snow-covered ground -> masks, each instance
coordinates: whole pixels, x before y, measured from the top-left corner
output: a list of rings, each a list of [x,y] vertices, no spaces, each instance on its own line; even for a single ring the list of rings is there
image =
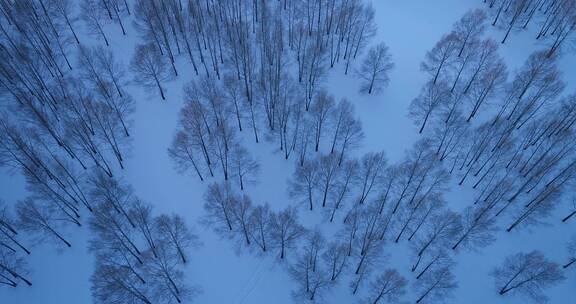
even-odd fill
[[[181,214],[193,227],[204,245],[192,252],[186,272],[187,281],[202,288],[194,303],[254,304],[259,303],[293,303],[290,293],[294,286],[282,263],[270,256],[264,258],[235,250],[234,245],[197,222],[204,213],[202,196],[207,183],[200,183],[196,177],[177,174],[167,152],[176,128],[179,111],[183,104],[182,88],[192,77],[191,67],[179,57],[180,77],[167,85],[166,101],[134,84],[127,88],[136,101],[136,111],[134,115],[132,152],[127,158],[124,180],[131,184],[140,198],[153,204],[157,212]],[[407,115],[410,102],[418,94],[427,77],[418,68],[424,56],[468,9],[482,7],[482,0],[445,0],[439,1],[417,0],[374,0],[378,30],[374,43],[383,41],[389,46],[395,65],[388,88],[381,95],[367,96],[358,94],[359,84],[353,73],[345,76],[340,66],[330,70],[324,86],[336,99],[347,98],[354,104],[366,137],[359,153],[384,150],[390,162],[397,162],[418,138],[417,129]],[[460,285],[450,303],[525,303],[526,299],[498,296],[488,273],[510,253],[540,249],[552,260],[562,262],[567,258],[564,247],[570,235],[576,233],[576,220],[560,226],[559,219],[563,209],[549,219],[552,225],[539,227],[533,231],[499,232],[497,242],[479,252],[458,254],[455,273]],[[73,247],[60,252],[43,245],[35,249],[29,260],[35,285],[30,288],[0,289],[0,304],[36,304],[91,303],[89,278],[93,269],[93,258],[87,251],[88,228],[84,227],[70,232]],[[288,197],[286,187],[294,167],[293,160],[285,161],[270,143],[255,144],[248,135],[245,142],[260,164],[259,184],[248,186],[248,192],[256,205],[268,201],[275,210],[294,203]],[[531,52],[539,48],[532,31],[514,34],[500,50],[511,72],[520,67]],[[118,27],[111,25],[107,29],[114,54],[127,65],[138,38],[134,28],[128,27],[128,36],[120,36]],[[0,198],[8,202],[13,202],[26,196],[23,179],[19,174],[0,169]],[[546,291],[551,303],[576,303],[576,272],[572,271],[564,282]],[[386,244],[385,249],[390,256],[383,263],[404,272],[408,270],[407,247],[402,244]],[[568,54],[561,59],[560,66],[568,86],[565,92],[573,92],[576,87],[576,55]],[[453,183],[447,197],[451,206],[457,209],[472,203],[472,191]],[[345,280],[324,299],[325,303],[356,303],[360,298],[351,295]],[[300,208],[306,228],[333,229],[316,214],[307,214],[305,208]],[[498,38],[504,33],[489,27],[488,35]],[[409,287],[406,301],[413,302],[416,296]],[[81,42],[95,44],[90,37],[82,35]]]

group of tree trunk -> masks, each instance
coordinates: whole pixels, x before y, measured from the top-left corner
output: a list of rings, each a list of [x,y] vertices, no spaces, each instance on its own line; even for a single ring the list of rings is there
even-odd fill
[[[3,109],[0,113],[0,163],[22,173],[25,178],[30,194],[27,198],[16,203],[13,212],[7,207],[3,207],[3,216],[0,223],[2,233],[0,251],[2,258],[0,273],[2,283],[14,287],[21,282],[31,285],[26,271],[20,269],[25,263],[24,255],[31,254],[31,249],[24,243],[33,244],[43,242],[65,247],[73,246],[66,236],[66,226],[82,226],[81,215],[84,211],[93,212],[95,204],[90,200],[88,193],[88,175],[101,174],[111,177],[115,168],[124,168],[124,154],[127,148],[130,128],[129,116],[133,110],[133,100],[122,90],[125,82],[122,67],[115,59],[112,52],[101,47],[92,47],[81,45],[76,30],[73,3],[65,0],[44,1],[2,1],[0,25],[1,56],[0,69],[0,105]]]
[[[239,134],[249,127],[257,140],[262,122],[260,112],[240,96],[240,87],[223,87],[215,79],[202,76],[185,87],[186,102],[180,113],[179,126],[169,150],[170,155],[179,171],[191,173],[203,181],[207,177],[212,177],[220,172],[224,180],[232,180],[239,184],[242,191],[248,183],[254,182],[260,166],[243,145]],[[269,140],[277,145],[284,159],[295,158],[302,170],[309,166],[308,159],[323,151],[330,152],[332,164],[338,167],[344,166],[348,156],[361,143],[363,136],[361,124],[354,114],[353,104],[344,99],[336,105],[333,97],[322,90],[314,98],[309,110],[305,109],[305,100],[296,96],[290,91],[283,91],[279,106],[274,108],[270,114],[271,120],[266,129]]]
[[[93,299],[98,303],[108,303],[120,301],[128,303],[180,303],[188,301],[197,293],[198,289],[187,282],[184,273],[184,266],[189,260],[188,255],[191,248],[199,245],[198,237],[191,233],[183,218],[175,214],[154,216],[151,205],[138,199],[127,185],[103,175],[98,175],[95,179],[90,193],[91,199],[96,204],[94,213],[89,222],[92,234],[89,247],[96,257],[95,270],[91,277]]]
[[[567,51],[571,51],[574,42],[576,30],[576,4],[570,0],[483,0],[483,2],[488,4],[488,9],[491,15],[491,25],[496,26],[505,32],[501,43],[505,43],[512,32],[519,32],[528,29],[531,25],[537,28],[535,38],[537,40],[544,40],[548,48],[546,55],[551,56],[558,52]]]
[[[481,40],[487,17],[481,9],[467,12],[426,56],[421,68],[431,76],[419,96],[411,103],[410,112],[433,151],[435,159],[460,186],[467,182],[477,191],[476,199],[458,215],[460,219],[450,246],[452,250],[482,248],[493,242],[499,225],[503,225],[507,232],[543,223],[549,215],[566,201],[576,175],[576,154],[574,154],[576,112],[576,99],[574,95],[561,96],[565,86],[557,65],[560,53],[549,51],[538,51],[530,55],[523,66],[514,74],[511,82],[506,82],[506,67],[497,52],[497,43],[489,39]],[[451,263],[449,259],[442,259],[445,253],[428,250],[429,256],[417,254],[417,266],[425,257],[437,264]],[[518,4],[529,5],[530,1],[491,1],[511,5],[505,9],[512,10]],[[536,292],[545,286],[535,282],[536,286],[522,292],[541,298]],[[515,288],[512,280],[499,291],[502,295]],[[571,209],[562,221],[567,222],[574,213]],[[564,1],[533,1],[541,5],[548,2],[560,3]],[[434,237],[436,229],[443,227],[430,228]],[[444,227],[443,232],[450,232],[449,227]],[[554,278],[550,284],[560,281]],[[527,13],[526,8],[520,13]]]
[[[179,57],[186,57],[195,74],[220,80],[228,79],[228,86],[237,86],[237,98],[266,114],[271,128],[277,123],[273,113],[282,101],[286,83],[290,77],[298,80],[291,90],[297,89],[306,99],[307,110],[325,75],[328,67],[332,68],[337,62],[343,62],[346,74],[355,60],[375,32],[373,8],[360,0],[344,1],[339,0],[315,1],[310,0],[302,1],[286,0],[273,2],[261,0],[248,1],[242,0],[216,1],[136,0],[134,6],[135,26],[142,40],[132,61],[132,66],[137,75],[136,81],[148,87],[155,87],[165,100],[163,82],[169,78],[178,76],[176,62]],[[366,74],[371,73],[370,87],[379,87],[386,77],[381,74],[388,72],[390,59],[385,48],[378,48],[370,62],[370,67]],[[100,29],[106,15],[107,6],[100,7],[100,18],[89,17],[94,33],[106,38]],[[297,71],[286,71],[289,62],[296,62]],[[122,17],[111,17],[113,21],[122,20]],[[120,16],[123,9],[119,8],[115,14]]]
[[[34,252],[34,245],[42,243],[65,248],[73,246],[67,232],[70,226],[79,227],[89,222],[93,236],[91,247],[96,256],[96,270],[92,277],[93,297],[101,303],[119,302],[142,303],[175,303],[191,297],[196,290],[184,282],[182,266],[187,260],[187,252],[197,239],[187,228],[183,219],[175,215],[151,215],[151,206],[138,200],[130,188],[113,178],[124,166],[125,154],[128,149],[134,102],[124,89],[126,82],[124,69],[107,47],[81,45],[76,30],[73,2],[65,0],[1,1],[0,40],[0,85],[0,106],[5,110],[0,112],[0,164],[21,172],[26,180],[29,196],[11,206],[1,204],[0,209],[0,283],[7,286],[32,285],[25,257]],[[82,18],[106,39],[102,26],[108,17],[125,31],[122,19],[129,10],[128,2],[104,0],[82,2]],[[105,18],[100,18],[103,10],[107,11]]]

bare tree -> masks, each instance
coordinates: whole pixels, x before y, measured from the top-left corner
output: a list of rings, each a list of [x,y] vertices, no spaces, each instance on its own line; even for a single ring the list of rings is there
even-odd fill
[[[244,190],[245,184],[254,183],[256,180],[256,176],[261,168],[258,163],[244,147],[239,144],[235,144],[233,148],[231,160],[232,164],[231,167],[232,171],[237,178],[241,190]]]
[[[361,205],[366,201],[370,194],[376,191],[384,175],[387,162],[384,152],[378,152],[376,153],[368,153],[363,156],[360,162],[360,165],[355,183],[357,188],[359,189],[359,196],[356,203]]]
[[[12,216],[2,200],[0,200],[0,286],[3,285],[13,287],[17,287],[20,282],[23,282],[29,286],[33,284],[26,279],[27,274],[27,265],[25,260],[20,254],[20,250],[30,255],[30,251],[19,241],[17,222]]]
[[[289,271],[292,278],[299,284],[299,289],[291,293],[295,300],[304,301],[314,301],[323,296],[327,289],[333,286],[333,282],[330,278],[330,275],[324,264],[320,263],[316,264],[316,259],[320,248],[316,247],[319,245],[317,237],[311,236],[307,248],[305,248],[303,253],[299,255],[295,263],[291,265]]]
[[[50,0],[45,4],[42,0],[41,7],[52,15],[53,19],[57,20],[61,23],[65,24],[68,29],[72,34],[77,44],[80,44],[78,37],[74,29],[75,18],[72,16],[74,8],[72,2],[68,0]]]
[[[508,37],[512,30],[517,29],[525,29],[535,12],[539,5],[538,1],[525,1],[512,0],[508,1],[502,1],[502,5],[506,5],[506,7],[500,16],[500,10],[493,23],[495,25],[499,16],[501,22],[500,23],[502,28],[506,30],[506,34],[500,43],[505,43]]]
[[[314,159],[315,160],[305,161],[303,166],[297,166],[289,185],[289,193],[290,197],[299,199],[309,205],[309,209],[313,210],[315,200],[317,195],[316,190],[319,180],[319,176],[318,161]]]
[[[168,243],[160,242],[157,249],[158,254],[158,258],[149,259],[146,263],[146,273],[150,280],[152,294],[156,301],[160,301],[168,303],[181,303],[184,301],[190,300],[193,294],[194,290],[185,284],[184,274],[180,267],[181,258],[177,255],[173,254],[172,244]]]
[[[446,211],[431,217],[429,226],[429,230],[426,235],[416,241],[418,248],[419,246],[418,255],[421,256],[424,252],[432,247],[446,247],[445,244],[449,243],[462,228],[459,214],[450,211]]]
[[[295,247],[298,239],[302,237],[305,231],[304,227],[298,223],[298,215],[296,209],[292,207],[289,207],[277,214],[273,214],[271,221],[270,240],[272,246],[280,250],[280,259],[284,259],[287,250]]]
[[[238,229],[236,231],[238,239],[243,239],[246,246],[251,246],[251,235],[253,235],[253,226],[251,225],[250,216],[253,208],[251,199],[245,194],[241,194],[236,198],[231,210],[235,225]]]
[[[318,185],[320,190],[322,203],[322,207],[326,207],[326,205],[328,198],[332,193],[336,185],[339,168],[337,162],[337,158],[329,154],[327,155],[319,157],[318,166]]]
[[[165,100],[164,89],[162,83],[171,79],[171,75],[166,68],[165,58],[160,53],[156,46],[149,44],[145,44],[143,45],[137,45],[134,56],[131,61],[131,69],[134,74],[134,80],[138,83],[148,88],[152,88],[157,87],[163,100]]]
[[[485,21],[487,17],[485,12],[481,9],[475,9],[467,12],[459,21],[454,24],[453,29],[459,44],[458,53],[459,58],[469,46],[479,40],[480,36],[484,33],[485,29]]]
[[[198,245],[198,237],[192,233],[185,223],[183,218],[177,214],[167,215],[162,214],[155,219],[156,232],[157,234],[156,239],[160,242],[164,243],[165,248],[163,250],[167,251],[167,253],[174,253],[178,256],[182,263],[187,263],[186,252],[192,247]]]
[[[249,224],[252,235],[253,240],[263,252],[267,251],[270,245],[271,220],[273,215],[271,211],[268,203],[253,208],[249,216]]]
[[[18,225],[22,231],[25,231],[36,235],[38,241],[55,240],[58,244],[62,243],[71,248],[71,245],[57,230],[63,222],[58,213],[57,209],[50,205],[46,205],[30,199],[17,202],[16,209],[18,216]],[[69,220],[64,219],[64,223]]]
[[[329,269],[330,273],[330,280],[334,281],[338,279],[342,273],[348,266],[348,259],[347,248],[346,244],[337,241],[333,241],[327,244],[327,248],[322,255],[322,259]]]
[[[377,304],[380,303],[394,303],[399,301],[399,298],[405,294],[405,288],[407,284],[407,280],[399,274],[398,270],[392,269],[386,269],[383,273],[374,279],[370,284],[370,292],[371,296],[366,299],[365,303]]]
[[[443,104],[447,102],[449,95],[449,90],[446,82],[442,80],[436,83],[432,82],[428,82],[422,89],[420,95],[411,102],[409,115],[411,116],[416,123],[421,125],[418,133],[422,133],[430,118],[440,109]]]
[[[6,249],[14,253],[17,253],[16,247],[18,248],[27,254],[30,254],[30,252],[21,242],[18,238],[17,224],[10,211],[3,201],[0,198],[0,248]]]
[[[445,79],[444,73],[448,70],[457,56],[459,51],[459,46],[457,37],[455,33],[443,36],[442,38],[431,51],[427,52],[425,59],[421,65],[421,70],[429,74],[433,78],[430,82],[433,87],[439,80]]]
[[[455,250],[460,246],[470,249],[477,247],[484,247],[492,243],[495,239],[494,235],[496,230],[495,222],[495,218],[485,214],[481,208],[467,207],[463,212],[463,223],[462,228],[458,233],[458,239],[451,248]]]
[[[354,184],[357,178],[359,164],[357,159],[347,161],[342,165],[342,169],[338,171],[338,175],[335,182],[330,200],[329,208],[330,218],[330,222],[333,221],[336,213],[348,199],[353,194],[353,190]]]
[[[151,304],[153,300],[149,284],[142,284],[138,276],[126,268],[97,264],[95,270],[90,279],[92,285],[91,290],[95,303],[131,303],[129,302]]]
[[[83,0],[80,5],[81,9],[81,17],[87,27],[88,33],[104,40],[106,46],[109,46],[109,42],[104,30],[104,28],[108,21],[105,10],[101,9],[102,0]]]
[[[95,58],[101,72],[106,80],[112,83],[116,91],[120,97],[123,97],[123,90],[125,71],[123,65],[114,58],[114,55],[111,51],[100,46],[94,47]]]
[[[542,112],[544,106],[553,100],[563,90],[565,85],[561,78],[556,64],[558,56],[547,57],[545,52],[539,51],[530,55],[521,69],[516,74],[507,91],[506,97],[496,118],[494,123],[504,117],[509,121],[518,129]]]
[[[216,229],[226,229],[229,231],[233,231],[233,226],[232,209],[236,199],[232,190],[229,182],[223,182],[221,183],[214,183],[209,185],[207,190],[204,195],[205,205],[204,203],[204,208],[207,213],[205,223],[209,225],[216,225]],[[226,227],[220,227],[221,225]]]
[[[170,148],[168,148],[168,153],[172,160],[175,162],[176,168],[179,172],[186,172],[192,168],[194,173],[191,174],[196,173],[201,181],[205,180],[202,171],[204,162],[196,155],[196,146],[192,140],[190,135],[186,132],[180,129],[175,135],[172,143]]]
[[[20,282],[24,283],[28,286],[32,286],[32,283],[27,278],[28,273],[27,268],[27,264],[23,258],[13,251],[4,246],[0,246],[0,286],[4,285],[16,288]]]
[[[389,82],[389,77],[388,75],[394,66],[391,56],[386,45],[382,42],[370,48],[361,66],[356,73],[363,81],[359,92],[371,94],[373,91],[377,93],[381,91]]]
[[[315,151],[318,152],[321,138],[324,136],[325,130],[325,126],[330,116],[329,115],[333,109],[334,105],[334,97],[330,95],[325,91],[320,91],[316,96],[310,110],[312,114],[313,125],[314,129]]]
[[[543,289],[554,285],[564,279],[559,266],[555,263],[548,261],[540,251],[533,251],[528,253],[519,253],[507,256],[503,264],[495,269],[492,273],[495,279],[496,287],[500,295],[504,295],[508,293],[516,293],[532,299],[536,302],[543,302],[548,299],[543,293]]]
[[[334,118],[332,119],[332,123],[334,131],[330,153],[333,154],[339,150],[339,167],[342,163],[346,152],[353,148],[358,147],[364,136],[362,131],[361,122],[354,117],[354,109],[352,104],[346,99],[342,99],[338,104],[335,110]]]
[[[114,178],[111,178],[100,173],[95,173],[90,180],[90,198],[95,204],[105,206],[112,209],[117,214],[121,215],[128,223],[131,227],[136,228],[136,225],[130,214],[129,210],[137,200],[130,186]]]
[[[455,280],[455,277],[450,268],[451,267],[443,267],[426,273],[414,284],[420,292],[420,295],[416,301],[416,303],[432,303],[436,301],[443,300],[451,296],[451,294],[455,288],[457,288],[458,284]]]
[[[562,222],[567,222],[568,220],[576,215],[576,197],[572,199],[572,205],[569,214],[562,218]]]
[[[156,230],[157,228],[155,224],[154,219],[152,216],[152,206],[143,202],[137,199],[130,210],[131,218],[133,218],[137,228],[147,244],[149,249],[155,257],[157,256],[156,245],[157,241],[156,238],[157,232]]]
[[[98,206],[93,216],[90,220],[90,227],[93,233],[90,243],[89,249],[97,254],[107,254],[111,251],[116,251],[122,256],[124,260],[133,260],[140,265],[144,263],[142,251],[139,247],[139,231],[128,222],[125,217],[118,215],[110,205],[105,203]]]

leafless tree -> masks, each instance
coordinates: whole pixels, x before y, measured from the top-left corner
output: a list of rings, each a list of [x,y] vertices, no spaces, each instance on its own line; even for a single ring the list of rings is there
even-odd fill
[[[367,153],[362,157],[355,183],[359,191],[359,196],[356,203],[361,205],[366,201],[370,194],[376,191],[384,175],[387,163],[387,159],[383,151],[376,153]]]
[[[205,202],[204,207],[207,213],[205,223],[209,225],[216,225],[215,229],[225,229],[229,231],[233,231],[233,226],[232,209],[236,199],[230,184],[229,182],[222,182],[220,183],[214,183],[209,185],[204,197]],[[224,228],[218,226],[226,226]]]
[[[251,200],[247,194],[241,194],[236,197],[232,206],[231,210],[235,225],[237,228],[236,232],[238,239],[242,239],[246,246],[250,246],[252,241],[251,235],[253,235],[253,227],[250,218],[253,209]]]
[[[339,168],[337,163],[337,159],[332,155],[329,154],[324,156],[320,156],[318,162],[318,184],[320,192],[322,203],[322,207],[326,207],[327,202],[328,198],[332,194],[333,190],[336,186],[337,178],[339,172]]]
[[[543,294],[543,290],[548,287],[552,286],[565,279],[559,267],[556,263],[548,261],[540,251],[533,251],[528,253],[519,253],[507,256],[504,262],[501,266],[495,268],[491,275],[494,276],[496,287],[500,295],[504,295],[510,293],[516,293],[527,297],[537,302],[547,301],[547,297]]]
[[[133,218],[137,228],[148,246],[148,248],[152,253],[155,257],[157,255],[156,248],[156,242],[157,244],[156,236],[157,234],[156,227],[152,213],[152,206],[137,199],[133,204],[130,210],[130,217]]]
[[[181,170],[184,171],[191,166],[203,181],[203,171],[207,170],[210,176],[214,176],[212,168],[214,164],[212,151],[213,151],[211,139],[214,127],[210,120],[207,107],[200,102],[200,98],[197,87],[193,84],[185,87],[186,104],[182,109],[180,113],[179,124],[179,129],[176,134],[169,152],[175,161],[177,165],[181,166]]]
[[[332,123],[334,131],[330,153],[331,154],[338,152],[339,156],[339,166],[341,165],[344,159],[345,153],[354,148],[358,147],[364,136],[360,121],[354,117],[354,109],[352,104],[346,99],[342,99],[338,104],[335,110],[334,118],[332,119]]]
[[[112,52],[100,46],[96,46],[94,50],[95,50],[96,63],[98,64],[100,69],[106,80],[112,83],[117,92],[120,97],[123,97],[123,88],[125,71],[123,65],[116,60]]]
[[[49,12],[53,17],[55,19],[66,25],[68,29],[72,34],[77,44],[81,44],[74,29],[74,24],[76,19],[72,16],[74,11],[73,2],[69,0],[50,0],[52,1],[47,1],[46,6],[42,0],[41,5],[43,9]]]
[[[562,218],[562,222],[567,222],[570,218],[574,217],[575,214],[576,216],[576,198],[573,198],[572,201],[572,205],[569,214]]]
[[[326,125],[330,114],[334,107],[334,97],[323,90],[318,92],[310,109],[312,116],[314,130],[315,150],[318,153],[320,142],[322,137],[324,137]]]
[[[203,158],[196,155],[196,151],[197,147],[192,140],[191,136],[186,132],[180,129],[175,135],[171,146],[168,150],[168,154],[175,163],[176,169],[180,172],[185,172],[192,169],[195,174],[197,174],[202,182],[204,178],[202,171],[204,162],[199,158]]]
[[[30,251],[23,245],[19,239],[21,237],[18,233],[17,221],[13,217],[9,210],[2,200],[0,200],[0,286],[3,285],[13,287],[17,287],[20,282],[23,282],[29,286],[33,284],[25,278],[28,274],[27,269],[27,264],[23,256],[21,256],[20,251],[30,254]]]
[[[241,190],[244,190],[245,185],[256,181],[256,176],[261,168],[258,163],[242,145],[236,144],[233,148],[232,154],[231,167],[232,171],[237,178]]]
[[[83,0],[80,5],[81,9],[81,17],[87,27],[88,33],[104,40],[106,46],[109,46],[109,42],[104,30],[104,28],[108,21],[105,10],[101,9],[102,0]]]
[[[392,269],[386,269],[383,273],[374,279],[370,284],[370,292],[371,296],[367,298],[364,302],[373,304],[384,303],[391,303],[398,302],[400,298],[405,294],[405,288],[407,284],[407,280],[399,274],[398,270]]]
[[[450,267],[443,267],[426,273],[414,284],[419,291],[419,296],[415,303],[433,303],[437,301],[441,301],[451,296],[451,294],[458,285],[452,272]]]
[[[130,260],[134,260],[137,264],[142,265],[144,262],[141,248],[139,246],[138,230],[134,227],[123,217],[115,212],[113,208],[108,204],[105,203],[98,206],[93,216],[90,220],[90,227],[93,233],[93,237],[90,241],[89,249],[97,254],[115,251]]]
[[[420,95],[411,102],[409,115],[411,116],[416,123],[421,125],[418,133],[422,133],[429,120],[441,107],[441,106],[447,102],[449,95],[449,90],[445,81],[441,80],[436,83],[428,82],[422,89]]]
[[[57,231],[61,226],[63,224],[70,221],[64,219],[63,221],[60,217],[57,209],[50,205],[46,205],[30,199],[17,202],[16,209],[18,216],[18,225],[22,231],[25,231],[36,235],[38,241],[43,240],[55,240],[58,244],[62,243],[69,247],[72,245]]]
[[[165,100],[164,90],[162,83],[171,79],[171,75],[166,68],[165,58],[160,53],[156,46],[149,44],[145,44],[143,45],[137,45],[134,56],[131,61],[131,69],[134,74],[134,80],[138,83],[148,88],[157,87],[163,100]]]
[[[354,184],[357,178],[359,164],[357,160],[354,159],[352,160],[345,161],[341,168],[338,172],[335,183],[333,186],[333,190],[331,193],[329,208],[330,218],[330,222],[333,221],[336,213],[349,198],[353,193]]]
[[[138,277],[128,269],[120,267],[116,267],[108,265],[102,265],[96,264],[95,270],[90,279],[92,285],[91,290],[95,303],[131,303],[129,302],[151,304],[153,300],[149,284],[143,284]]]
[[[494,235],[496,228],[495,218],[484,213],[482,208],[468,207],[463,212],[462,228],[458,233],[458,239],[451,248],[455,250],[460,246],[470,249],[473,249],[477,247],[484,247],[496,240]]]
[[[167,215],[163,214],[155,218],[155,223],[157,236],[156,237],[158,241],[164,243],[164,250],[169,254],[177,255],[183,264],[187,263],[186,253],[190,248],[198,245],[198,237],[192,233],[185,223],[183,218],[177,214]]]
[[[267,252],[270,245],[271,221],[273,215],[270,209],[270,205],[266,203],[266,204],[258,206],[252,209],[248,219],[253,241],[254,241],[263,252]]]
[[[490,65],[483,67],[478,73],[476,77],[469,82],[470,86],[465,88],[465,92],[468,87],[469,98],[465,99],[470,106],[471,109],[467,119],[468,122],[479,112],[481,107],[487,104],[496,97],[504,85],[507,75],[506,65],[500,57],[493,60],[491,58],[487,58]]]
[[[487,17],[485,12],[481,9],[475,9],[467,12],[459,21],[455,23],[453,27],[453,31],[455,34],[458,41],[459,46],[458,51],[458,57],[461,57],[466,49],[472,44],[479,40],[480,36],[482,35],[485,30],[485,21]]]
[[[318,187],[319,177],[318,161],[314,159],[315,160],[305,161],[303,166],[296,166],[296,168],[292,179],[289,185],[289,193],[290,197],[299,199],[308,204],[310,209],[312,211],[317,197],[316,188]]]
[[[0,286],[4,285],[16,288],[20,282],[24,283],[28,286],[32,286],[32,283],[27,278],[28,273],[27,268],[27,264],[23,258],[13,251],[4,246],[0,246]]]
[[[388,75],[394,66],[391,56],[389,53],[388,48],[384,43],[379,43],[368,50],[368,52],[361,66],[357,72],[357,74],[363,81],[359,92],[371,94],[373,91],[377,93],[381,91],[389,82],[389,77]]]
[[[280,259],[284,259],[287,249],[291,249],[295,247],[299,238],[303,236],[305,229],[298,222],[298,215],[296,209],[292,207],[289,207],[277,214],[273,214],[271,219],[270,242],[272,246],[280,250]]]
[[[498,19],[500,19],[500,25],[507,32],[501,42],[504,44],[512,30],[517,29],[525,29],[535,13],[539,5],[539,1],[526,1],[510,0],[508,1],[502,1],[502,6],[506,5],[504,10],[499,9],[496,17],[493,22],[493,26],[497,24]]]
[[[505,100],[498,114],[495,119],[495,121],[504,117],[511,122],[514,127],[519,128],[535,117],[542,111],[543,107],[554,99],[563,89],[565,85],[560,77],[560,73],[556,67],[557,56],[546,57],[545,52],[534,52],[527,60],[522,68],[517,72],[513,81],[508,89]]]
[[[354,275],[351,280],[349,286],[352,292],[355,296],[360,290],[364,288],[369,278],[371,273],[377,268],[378,256],[373,254],[368,254],[363,256],[364,258],[363,262],[359,264]]]
[[[349,257],[347,253],[347,248],[346,244],[337,241],[333,241],[327,244],[327,248],[322,255],[322,261],[326,264],[330,271],[330,280],[334,281],[338,279],[343,272],[348,266]]]
[[[228,119],[222,119],[219,124],[215,125],[215,129],[210,138],[210,142],[212,150],[209,152],[213,153],[214,158],[219,161],[223,176],[224,180],[228,180],[230,173],[231,167],[233,160],[233,148],[237,143],[237,139],[235,135],[235,130],[230,124]]]
[[[415,246],[419,247],[418,253],[419,257],[432,247],[446,247],[446,246],[462,228],[459,214],[450,211],[446,211],[432,216],[429,225],[430,227],[425,236],[416,240],[417,245]]]
[[[27,254],[30,254],[30,251],[22,243],[19,239],[18,235],[17,224],[10,211],[3,201],[0,198],[0,248],[8,250],[14,253],[17,253],[16,247],[18,248]]]
[[[311,265],[309,253],[306,252],[300,255],[295,263],[290,268],[290,274],[294,280],[298,283],[299,287],[298,290],[292,292],[293,298],[298,301],[314,301],[322,297],[327,290],[333,286],[333,283],[330,279],[330,275],[327,269],[322,264],[316,265]]]
[[[114,178],[110,178],[100,173],[95,173],[90,180],[90,199],[97,204],[104,205],[113,209],[116,213],[120,215],[134,228],[136,227],[134,221],[130,215],[129,211],[136,200],[132,188],[128,185]]]
[[[163,242],[159,242],[157,249],[158,255],[156,258],[150,259],[146,262],[145,272],[150,279],[151,290],[151,294],[154,300],[158,302],[171,303],[180,303],[191,299],[195,290],[186,285],[183,271],[180,267],[181,258],[177,255],[173,254],[172,244]]]
[[[458,54],[459,48],[458,37],[453,33],[448,34],[442,37],[442,38],[431,51],[427,52],[425,59],[421,65],[421,70],[429,74],[432,78],[429,87],[434,85],[439,81],[445,78],[443,74],[450,68]]]

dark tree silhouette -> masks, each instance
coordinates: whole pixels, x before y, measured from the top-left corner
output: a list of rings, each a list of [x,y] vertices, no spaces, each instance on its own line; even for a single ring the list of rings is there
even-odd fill
[[[564,278],[559,266],[555,263],[548,261],[540,251],[533,251],[528,253],[519,253],[507,256],[503,264],[495,269],[492,273],[495,279],[496,287],[500,295],[504,295],[510,293],[515,293],[520,294],[532,299],[537,302],[542,302],[548,299],[543,293],[543,289],[554,285],[563,280]]]

